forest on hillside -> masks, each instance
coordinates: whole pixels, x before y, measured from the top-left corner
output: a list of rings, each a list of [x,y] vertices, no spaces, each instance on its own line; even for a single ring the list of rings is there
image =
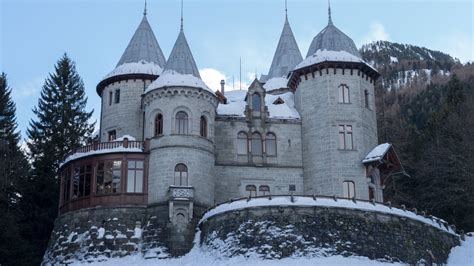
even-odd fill
[[[460,63],[446,54],[413,46],[400,45],[385,42],[362,47],[361,53],[365,60],[376,65],[382,75],[376,84],[376,97],[379,143],[389,142],[393,144],[409,176],[392,176],[386,183],[385,195],[392,203],[417,209],[442,218],[467,232],[474,231],[474,65]],[[0,265],[40,265],[57,214],[59,187],[57,171],[63,156],[77,146],[84,144],[92,132],[94,126],[87,122],[93,113],[86,111],[87,98],[84,91],[84,85],[71,59],[65,54],[54,67],[54,71],[46,78],[38,104],[34,109],[35,116],[31,121],[27,131],[30,153],[24,154],[19,147],[21,139],[16,120],[16,108],[6,74],[0,75],[0,214]]]

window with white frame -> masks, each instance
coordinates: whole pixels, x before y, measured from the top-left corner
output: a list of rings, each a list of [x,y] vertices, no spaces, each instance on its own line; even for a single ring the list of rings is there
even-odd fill
[[[347,85],[343,84],[342,84],[338,87],[339,97],[339,103],[350,103],[350,98],[349,87]]]
[[[339,149],[351,150],[354,149],[353,140],[353,130],[352,125],[339,125]]]
[[[352,181],[344,181],[343,184],[343,197],[346,198],[351,199],[355,197],[355,183]]]

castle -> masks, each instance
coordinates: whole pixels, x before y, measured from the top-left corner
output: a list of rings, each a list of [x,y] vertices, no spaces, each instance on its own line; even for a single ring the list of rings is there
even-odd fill
[[[182,22],[177,39],[168,60],[166,60],[144,12],[143,18],[117,65],[96,87],[101,100],[99,140],[75,150],[65,159],[60,168],[61,187],[59,212],[62,216],[82,210],[121,207],[153,208],[157,206],[164,210],[172,227],[184,228],[207,208],[234,198],[274,195],[314,195],[333,196],[383,202],[384,180],[403,169],[392,146],[388,144],[377,145],[377,133],[374,85],[380,73],[361,59],[355,43],[334,25],[329,7],[328,25],[313,39],[306,58],[302,57],[287,17],[268,74],[254,80],[248,90],[224,91],[224,80],[220,91],[212,91],[202,80],[185,35]]]

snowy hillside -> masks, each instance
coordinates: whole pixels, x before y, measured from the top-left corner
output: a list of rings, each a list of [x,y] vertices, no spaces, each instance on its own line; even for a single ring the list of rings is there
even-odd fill
[[[394,43],[386,41],[379,41],[364,45],[360,50],[362,58],[376,68],[382,75],[381,79],[382,85],[385,89],[402,89],[407,86],[421,84],[425,85],[440,77],[448,76],[455,65],[460,64],[459,60],[452,57],[444,53],[417,46],[404,44]]]

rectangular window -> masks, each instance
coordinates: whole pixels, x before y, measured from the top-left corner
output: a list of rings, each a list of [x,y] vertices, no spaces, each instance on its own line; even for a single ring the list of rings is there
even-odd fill
[[[120,89],[116,89],[118,90],[115,90],[115,103],[117,103],[115,104],[120,103]]]
[[[109,93],[109,106],[112,105],[113,99],[113,93],[111,90]]]
[[[90,165],[80,165],[82,166],[77,166],[74,168],[73,185],[73,197],[76,198],[80,197],[89,196],[90,194],[91,184],[92,166]]]
[[[69,201],[70,190],[71,178],[70,178],[71,176],[70,167],[63,172],[63,204]]]
[[[291,192],[295,192],[296,190],[296,185],[292,184],[294,185],[289,185],[289,191]]]
[[[130,161],[128,162],[127,183],[127,193],[142,193],[143,191],[143,173],[144,165],[143,161]]]
[[[99,163],[98,166],[96,178],[96,182],[97,188],[96,187],[97,194],[103,194],[120,193],[121,189],[120,190],[121,184],[121,161],[108,161],[104,163]]]
[[[339,103],[350,103],[350,99],[349,88],[347,85],[343,84],[342,84],[338,87],[339,97]]]
[[[350,125],[339,125],[339,149],[343,149],[350,150],[354,149],[353,144],[353,135],[352,126]]]
[[[344,181],[343,184],[343,197],[351,199],[355,197],[355,183],[352,181]]]
[[[112,130],[108,132],[108,141],[114,141],[116,138],[116,130]]]
[[[72,199],[77,199],[79,196],[80,178],[80,167],[76,166],[74,169],[73,178],[73,183],[72,181],[73,188]]]
[[[369,93],[367,89],[366,91],[365,89],[364,94],[365,107],[368,109],[370,108],[369,103]]]

